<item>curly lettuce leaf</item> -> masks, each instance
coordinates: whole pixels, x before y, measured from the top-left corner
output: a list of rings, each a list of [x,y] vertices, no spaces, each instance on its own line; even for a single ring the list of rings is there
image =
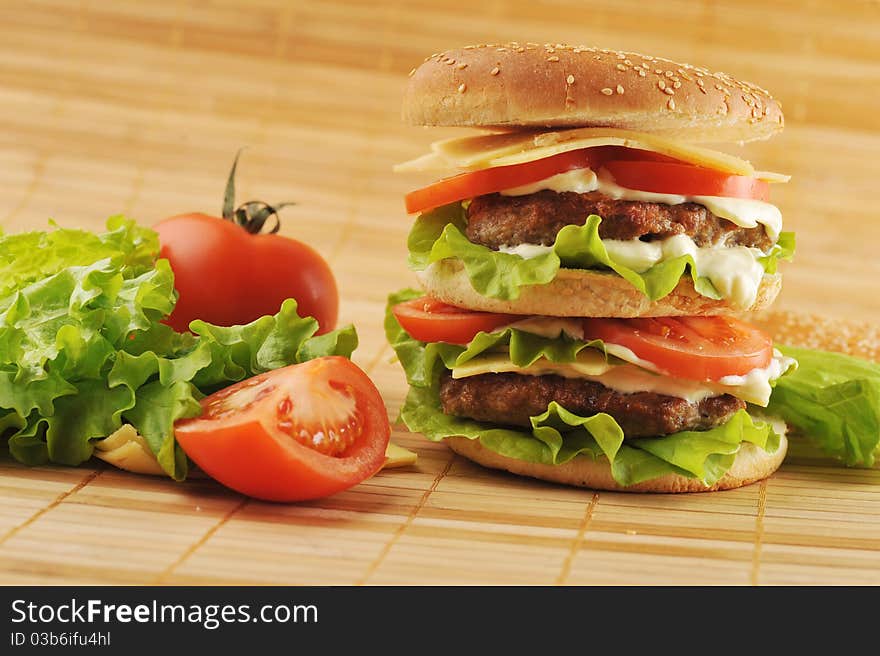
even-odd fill
[[[408,238],[410,268],[423,270],[433,263],[449,258],[461,260],[473,288],[483,296],[507,300],[517,300],[523,286],[547,284],[555,278],[560,268],[605,270],[621,276],[652,301],[665,297],[677,286],[682,276],[689,273],[698,293],[717,300],[722,297],[708,278],[700,275],[692,256],[684,255],[659,263],[643,272],[638,272],[613,259],[608,253],[599,235],[598,228],[602,218],[591,214],[583,226],[569,225],[559,230],[552,251],[527,259],[513,254],[496,251],[469,241],[465,235],[466,214],[461,204],[452,204],[421,214],[415,222]],[[768,254],[757,259],[768,274],[776,273],[779,259],[792,259],[796,242],[792,232],[784,232]]]
[[[751,444],[772,453],[779,448],[780,438],[768,423],[756,421],[743,409],[723,425],[706,431],[686,431],[661,437],[624,440],[623,430],[612,416],[602,413],[583,418],[553,402],[543,414],[531,418],[531,429],[506,427],[443,414],[439,396],[440,375],[467,351],[465,347],[439,343],[426,344],[412,338],[400,325],[390,310],[394,304],[420,296],[421,292],[405,290],[390,296],[385,322],[386,335],[405,371],[410,389],[399,417],[411,431],[423,433],[429,440],[438,441],[455,435],[479,440],[483,446],[505,456],[536,463],[552,465],[565,463],[576,457],[608,458],[614,480],[624,487],[672,473],[698,479],[708,487],[718,481],[729,469],[736,455],[744,445]],[[483,334],[474,339],[484,341],[495,336]],[[513,334],[520,331],[502,331]]]
[[[448,258],[457,258],[462,262],[474,289],[484,296],[503,299],[515,299],[519,297],[521,287],[528,285],[540,285],[548,283],[554,279],[560,267],[560,258],[554,251],[529,259],[524,259],[517,255],[495,251],[469,241],[465,235],[466,218],[461,204],[445,206],[420,215],[415,222],[408,238],[409,256],[408,262],[412,269],[421,270],[433,263]]]
[[[92,456],[94,441],[106,437],[128,422],[144,437],[164,471],[177,480],[186,477],[187,459],[174,440],[173,422],[200,414],[199,399],[208,393],[250,376],[324,355],[350,355],[358,342],[353,326],[317,336],[317,320],[299,317],[295,300],[286,300],[275,316],[265,316],[243,326],[219,327],[200,321],[192,322],[192,334],[178,334],[160,321],[171,313],[176,301],[173,274],[167,261],[158,258],[157,234],[121,217],[110,217],[104,235],[66,229],[0,237],[0,268],[7,277],[0,280],[0,288],[8,293],[0,298],[0,427],[7,437],[10,454],[26,464],[57,463],[75,466]],[[33,247],[40,250],[34,260],[22,255]]]
[[[20,233],[2,236],[0,242],[0,298],[4,298],[24,286],[55,274],[68,267],[89,265],[106,258],[122,260],[126,273],[133,277],[153,268],[158,250],[158,235],[152,230],[140,226],[120,215],[114,215],[107,220],[107,232],[99,234],[81,230],[69,229]]]
[[[780,417],[827,454],[851,466],[873,466],[880,449],[880,364],[837,353],[783,346],[778,348],[786,355],[798,359],[798,369],[790,375],[777,381],[766,412]]]

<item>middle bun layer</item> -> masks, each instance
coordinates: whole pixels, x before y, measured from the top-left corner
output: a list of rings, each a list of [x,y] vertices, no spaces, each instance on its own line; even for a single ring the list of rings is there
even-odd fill
[[[772,304],[781,289],[782,281],[780,274],[766,274],[763,278],[754,303],[748,308],[735,307],[726,299],[711,299],[696,292],[690,277],[683,277],[675,289],[665,297],[652,301],[624,279],[614,273],[579,269],[560,269],[556,277],[548,284],[521,287],[519,298],[509,300],[486,297],[475,291],[469,280],[463,264],[458,260],[450,258],[433,263],[426,270],[415,272],[425,293],[446,303],[473,310],[513,314],[570,317],[607,317],[626,318],[660,316],[698,316],[731,314],[766,309]]]

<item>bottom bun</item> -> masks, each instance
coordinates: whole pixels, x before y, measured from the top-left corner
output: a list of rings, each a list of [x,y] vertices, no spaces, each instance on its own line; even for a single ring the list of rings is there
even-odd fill
[[[755,301],[749,308],[734,307],[728,300],[707,298],[695,291],[691,277],[686,274],[671,293],[653,302],[618,274],[600,271],[573,269],[560,269],[555,279],[544,285],[529,285],[521,288],[519,298],[510,301],[483,296],[474,290],[461,261],[450,258],[432,264],[426,269],[415,274],[427,294],[449,304],[473,310],[527,315],[628,318],[658,316],[700,316],[726,314],[765,309],[773,303],[781,288],[781,274],[764,274]]]
[[[478,440],[461,437],[451,437],[444,440],[453,451],[483,466],[556,483],[594,489],[630,492],[671,493],[702,492],[737,488],[767,478],[779,468],[787,451],[788,442],[784,434],[780,436],[780,447],[771,454],[750,443],[743,444],[730,470],[711,487],[704,486],[699,480],[680,475],[669,474],[630,486],[621,486],[613,479],[608,461],[604,456],[595,460],[588,456],[577,456],[564,464],[552,465],[533,463],[504,456],[484,447]]]

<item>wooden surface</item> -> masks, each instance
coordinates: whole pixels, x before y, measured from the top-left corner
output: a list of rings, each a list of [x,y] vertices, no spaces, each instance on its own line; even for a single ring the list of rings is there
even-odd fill
[[[784,102],[788,127],[780,137],[741,149],[762,169],[790,173],[791,184],[774,188],[774,198],[800,242],[796,264],[786,266],[781,308],[880,323],[880,227],[876,207],[880,129],[875,108],[880,91],[880,7],[877,2],[682,2],[605,1],[489,2],[259,1],[3,1],[0,25],[0,221],[4,230],[43,229],[49,216],[64,226],[101,227],[106,216],[122,211],[147,224],[186,210],[219,211],[224,180],[236,149],[247,146],[239,168],[240,197],[298,201],[284,216],[284,233],[310,242],[332,262],[342,293],[342,320],[356,323],[362,340],[355,359],[375,378],[394,416],[406,389],[381,332],[385,294],[414,281],[404,265],[408,225],[400,196],[428,179],[390,174],[390,165],[422,153],[429,141],[458,132],[409,128],[399,124],[399,100],[407,72],[433,51],[464,44],[512,39],[577,43],[635,50],[723,70],[765,86]],[[420,452],[418,466],[381,474],[354,489],[318,503],[282,506],[249,501],[202,479],[181,484],[95,467],[34,469],[0,461],[0,583],[312,583],[316,584],[523,583],[529,584],[654,583],[677,584],[880,583],[880,471],[842,469],[795,453],[771,480],[732,492],[684,496],[653,496],[601,493],[557,487],[492,473],[455,457],[446,447],[397,430],[394,439]]]

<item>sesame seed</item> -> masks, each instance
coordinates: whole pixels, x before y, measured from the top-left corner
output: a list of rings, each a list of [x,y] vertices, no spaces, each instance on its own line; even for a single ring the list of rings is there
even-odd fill
[[[462,70],[468,67],[468,64],[466,63],[458,63],[455,68],[459,70]]]
[[[627,67],[623,64],[619,64],[621,63],[617,64],[616,69],[622,71],[626,71],[627,69]]]
[[[455,63],[455,59],[451,58],[444,62],[449,65],[451,65]]]
[[[594,60],[600,60],[602,59],[601,55],[594,55]]]
[[[569,74],[566,79],[568,85],[573,85],[575,81],[575,79],[573,75]]]
[[[616,92],[621,95],[624,93],[624,88],[622,85],[618,84],[616,87]]]
[[[665,90],[666,86],[666,84],[665,80],[661,79],[657,82],[658,87],[662,90]]]
[[[629,59],[625,59],[624,62],[624,64],[628,66],[632,66],[633,65],[631,61]]]
[[[638,69],[638,72],[639,76],[644,77],[646,76],[646,74],[644,70],[640,69]]]
[[[673,98],[669,98],[668,102],[667,103],[667,107],[670,111],[675,109],[675,102]]]
[[[465,92],[467,88],[466,84],[463,83],[459,85],[458,89],[458,93],[463,93]]]
[[[674,74],[674,72],[669,70],[666,70],[664,74],[666,77],[671,78]]]
[[[676,89],[680,88],[681,86],[681,82],[677,80],[673,83],[673,87]]]
[[[559,57],[554,55],[555,56],[548,57],[547,60],[549,62],[557,62],[559,61]]]
[[[663,73],[663,70],[661,69],[655,69],[654,72],[659,75]]]
[[[675,92],[674,91],[672,87],[667,87],[662,91],[668,95],[674,95]]]
[[[611,95],[615,92],[610,88],[605,88],[601,89],[601,93],[605,95]]]
[[[490,72],[492,76],[498,75],[500,72],[500,68],[496,66]]]
[[[697,84],[701,87],[705,86],[704,85],[704,83],[702,79],[698,78],[696,81]]]
[[[409,73],[409,77],[411,77],[415,74],[416,70],[414,67]]]

